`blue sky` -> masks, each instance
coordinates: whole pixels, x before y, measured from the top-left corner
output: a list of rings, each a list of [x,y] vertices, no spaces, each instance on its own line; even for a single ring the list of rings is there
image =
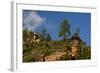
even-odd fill
[[[37,11],[27,10],[23,10],[23,27],[27,28],[26,27],[30,30],[37,32],[41,32],[42,29],[45,28],[51,36],[53,40],[55,40],[59,39],[58,35],[59,27],[61,24],[63,20],[67,19],[69,22],[71,26],[71,29],[72,35],[76,30],[78,27],[80,30],[80,36],[82,40],[84,40],[89,46],[91,43],[91,33],[90,35],[91,31],[91,15],[90,13],[86,13],[70,12],[62,12],[46,11]]]

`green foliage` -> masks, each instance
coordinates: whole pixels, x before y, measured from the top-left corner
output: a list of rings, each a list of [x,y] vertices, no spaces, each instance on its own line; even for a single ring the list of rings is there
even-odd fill
[[[77,28],[75,33],[72,35],[75,37],[80,37],[80,34],[79,36],[80,32],[80,30],[81,29]]]
[[[45,39],[47,34],[47,30],[44,28],[44,30],[43,28],[41,32],[43,37]]]
[[[68,20],[64,20],[61,24],[59,31],[59,37],[63,37],[63,39],[64,41],[67,37],[68,36],[72,35],[71,34],[70,29],[70,25]]]
[[[46,41],[44,42],[48,41],[51,41],[52,40],[51,36],[47,31],[45,28],[43,29],[42,29],[41,33],[41,37],[42,41]]]
[[[82,49],[80,55],[81,58],[79,59],[91,59],[91,49],[86,46],[83,48]]]
[[[48,32],[46,39],[46,41],[51,41],[52,39],[49,33]]]
[[[44,37],[43,34],[40,34],[40,40],[43,41],[44,41]]]

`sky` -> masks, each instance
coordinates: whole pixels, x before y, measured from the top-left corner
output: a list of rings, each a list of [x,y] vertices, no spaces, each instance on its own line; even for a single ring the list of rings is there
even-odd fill
[[[62,21],[67,19],[69,21],[71,28],[71,33],[73,34],[76,30],[78,27],[80,30],[80,35],[81,39],[85,41],[86,43],[86,44],[90,45],[91,43],[91,13],[84,13],[80,12],[82,13],[76,12],[63,12],[47,11],[41,11],[27,10],[23,10],[23,28],[28,28],[28,30],[31,30],[35,32],[42,32],[40,31],[44,28],[46,29],[48,33],[50,33],[51,36],[53,40],[57,40],[59,39],[58,34],[59,28],[62,22]]]

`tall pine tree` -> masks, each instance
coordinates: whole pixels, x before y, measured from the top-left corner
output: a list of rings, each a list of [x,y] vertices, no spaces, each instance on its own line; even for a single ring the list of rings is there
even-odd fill
[[[59,37],[63,37],[63,40],[66,40],[68,36],[72,35],[71,34],[70,29],[70,25],[68,20],[63,20],[63,22],[61,24],[59,31]]]

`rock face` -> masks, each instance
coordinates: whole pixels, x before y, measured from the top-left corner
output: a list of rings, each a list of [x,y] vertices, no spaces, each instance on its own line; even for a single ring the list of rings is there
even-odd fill
[[[62,56],[66,54],[66,52],[57,52],[49,56],[47,56],[45,57],[45,61],[54,61],[58,60],[62,57],[64,57]]]
[[[40,41],[39,37],[38,39],[34,40],[36,39],[33,39],[33,42],[40,42]]]
[[[70,49],[70,55],[68,55],[68,52],[64,51],[57,51],[51,54],[52,55],[46,55],[48,56],[41,55],[41,60],[39,61],[56,61],[63,60],[68,58],[68,60],[71,60],[71,55],[74,59],[74,55],[75,57],[77,53],[79,48],[78,49],[79,45],[79,40],[78,40],[74,38],[74,39],[71,40],[70,43],[71,44]],[[67,56],[68,56],[68,57],[67,58]]]
[[[70,48],[70,52],[72,53],[69,54],[73,57],[75,57],[75,55],[77,55],[79,48],[79,44],[81,40],[79,37],[72,37],[71,39],[70,46],[71,44]]]
[[[33,35],[33,42],[40,42],[40,37],[38,33],[34,32]]]

